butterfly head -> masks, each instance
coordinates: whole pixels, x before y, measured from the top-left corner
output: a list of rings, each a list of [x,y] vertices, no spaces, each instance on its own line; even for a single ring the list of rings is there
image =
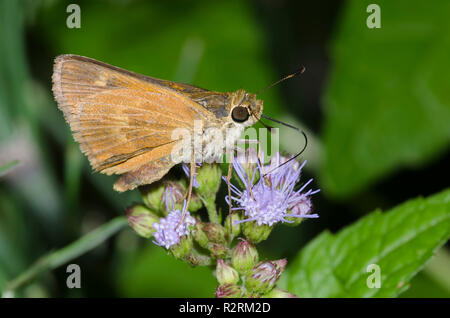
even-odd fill
[[[240,124],[246,127],[252,125],[257,122],[260,117],[262,113],[263,107],[263,101],[256,99],[256,95],[244,91],[241,89],[231,94],[231,102],[230,117],[233,122],[237,124]]]

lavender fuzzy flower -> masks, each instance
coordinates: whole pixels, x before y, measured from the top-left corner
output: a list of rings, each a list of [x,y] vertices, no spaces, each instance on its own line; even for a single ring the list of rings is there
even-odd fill
[[[154,223],[153,226],[156,231],[154,235],[155,241],[153,241],[156,245],[163,246],[167,249],[179,243],[181,238],[190,234],[190,230],[196,223],[196,219],[192,217],[187,210],[183,220],[183,213],[180,211],[185,211],[186,207],[186,199],[184,202],[182,210],[175,209],[173,198],[172,191],[169,191],[169,193],[166,193],[166,209],[171,212],[165,218],[161,218],[158,223]],[[169,207],[169,199],[171,202],[172,207]]]
[[[263,166],[258,165],[255,170],[251,179],[238,161],[234,161],[233,167],[245,187],[242,191],[232,184],[230,184],[232,192],[231,199],[238,203],[239,207],[231,208],[234,210],[244,210],[244,214],[247,218],[237,222],[241,223],[244,222],[255,221],[259,225],[265,224],[271,226],[279,222],[294,223],[288,219],[294,217],[309,218],[317,218],[318,214],[310,214],[311,210],[311,205],[308,197],[320,191],[321,190],[310,190],[305,193],[302,191],[311,183],[312,179],[305,183],[299,190],[295,191],[294,188],[300,177],[301,171],[306,163],[306,161],[301,165],[293,159],[282,166],[289,158],[280,156],[278,152],[269,165]],[[267,173],[266,178],[261,177],[256,184],[253,185],[256,172],[258,168],[260,177]],[[231,204],[229,197],[226,201]]]

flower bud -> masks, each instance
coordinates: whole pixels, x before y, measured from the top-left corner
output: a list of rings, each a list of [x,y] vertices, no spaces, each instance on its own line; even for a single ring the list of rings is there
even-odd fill
[[[244,274],[248,271],[252,269],[252,268],[258,261],[258,253],[255,247],[248,242],[244,240],[238,242],[233,249],[231,259],[232,265],[239,273]]]
[[[248,291],[255,293],[262,294],[266,294],[274,288],[276,283],[280,277],[285,267],[287,262],[285,259],[283,259],[276,261],[271,261],[261,262],[256,265],[251,271],[245,282]]]
[[[163,182],[156,182],[152,184],[144,186],[139,188],[141,192],[142,199],[144,203],[148,208],[157,213],[159,213],[165,210],[164,198],[165,192],[165,188]]]
[[[275,287],[269,292],[262,296],[262,298],[298,298],[297,296],[293,294],[286,290],[281,289],[277,287]]]
[[[216,277],[220,285],[231,284],[237,284],[239,280],[239,276],[237,271],[229,265],[225,263],[222,259],[218,259],[217,261],[216,272]]]
[[[269,224],[263,224],[259,225],[254,221],[249,221],[251,222],[246,222],[242,223],[242,229],[243,233],[246,237],[248,239],[255,243],[258,243],[262,241],[267,239],[271,232],[273,227],[268,225]]]
[[[228,284],[224,285],[219,285],[216,289],[215,297],[220,298],[236,298],[241,297],[242,293],[242,291],[240,287],[236,285]]]
[[[186,191],[182,182],[170,181],[164,181],[164,210],[165,214],[171,210],[182,210],[184,200]]]
[[[312,204],[309,196],[303,195],[301,199],[289,210],[288,209],[288,214],[296,215],[300,216],[301,215],[307,215],[311,213],[312,209]],[[286,217],[286,221],[287,220],[294,223],[286,223],[287,225],[294,226],[298,225],[305,219],[302,217]]]
[[[220,186],[221,182],[221,177],[222,173],[221,170],[220,165],[216,164],[204,164],[199,168],[197,168],[198,173],[196,177],[199,185],[197,189],[197,193],[204,198],[215,197],[216,194]]]
[[[189,255],[192,249],[193,245],[192,237],[190,235],[188,236],[184,236],[181,238],[179,243],[170,247],[169,249],[172,253],[175,258],[180,259],[184,258],[184,257]]]
[[[225,230],[227,234],[231,235],[230,240],[230,241],[235,237],[239,235],[241,230],[241,224],[236,224],[236,222],[240,220],[240,217],[238,213],[232,213],[227,216],[227,217],[225,221]]]
[[[225,229],[221,224],[215,223],[203,223],[203,230],[207,236],[210,241],[216,243],[225,243]]]
[[[174,201],[174,203],[178,204],[183,203],[183,201],[185,197],[186,188],[183,182],[179,181],[168,180],[170,181],[164,181],[165,192],[170,192]]]
[[[192,212],[196,212],[202,208],[203,207],[203,203],[198,195],[194,193],[192,193],[190,202],[188,208],[188,210]]]
[[[209,240],[206,234],[203,230],[203,222],[197,222],[194,229],[194,238],[199,245],[204,248],[207,248],[208,246]]]
[[[166,185],[166,189],[168,185],[169,186],[173,186],[177,187],[175,189],[177,192],[175,196],[175,204],[176,208],[180,208],[183,202],[183,199],[187,198],[188,186],[185,179],[182,179],[174,183],[173,181]],[[188,210],[192,213],[198,211],[201,207],[202,209],[203,204],[199,196],[193,191],[191,195],[191,199],[189,203]]]
[[[285,259],[286,258],[277,260],[273,261],[271,261],[276,267],[278,272],[279,270],[280,274],[280,276],[283,271],[284,271],[287,264],[287,260]]]
[[[202,234],[207,238],[208,242],[221,243],[221,244],[225,243],[225,229],[221,224],[215,223],[197,222],[197,224],[196,228],[199,233],[198,234],[199,244],[206,244],[205,239]]]
[[[211,252],[211,255],[215,258],[224,258],[229,257],[229,252],[228,248],[221,244],[215,243],[210,243],[212,242],[208,243],[207,249]]]
[[[127,219],[129,224],[137,234],[143,237],[148,238],[152,236],[156,231],[152,225],[160,219],[143,205],[136,205],[131,207],[126,210]]]

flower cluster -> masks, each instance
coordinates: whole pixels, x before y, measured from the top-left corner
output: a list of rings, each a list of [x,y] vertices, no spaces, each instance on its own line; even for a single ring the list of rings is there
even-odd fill
[[[211,164],[195,165],[193,188],[188,202],[188,186],[186,178],[175,179],[166,179],[141,189],[144,205],[136,205],[126,210],[129,224],[140,235],[146,238],[153,238],[153,242],[169,251],[175,258],[185,261],[192,265],[216,265],[215,273],[218,283],[216,290],[216,297],[296,297],[287,291],[275,287],[287,263],[286,259],[277,260],[260,260],[255,245],[267,238],[276,224],[298,225],[304,218],[318,218],[317,214],[312,213],[311,196],[320,190],[306,190],[312,180],[298,186],[303,167],[306,163],[300,164],[291,157],[284,157],[277,153],[266,166],[262,164],[264,158],[250,148],[234,158],[232,180],[222,177],[221,165]],[[223,179],[227,182],[225,184],[232,195],[224,197],[231,212],[223,220],[221,215],[227,208],[218,214],[216,198]],[[183,165],[184,173],[189,180],[191,167]],[[205,220],[204,212],[208,215],[209,221]]]
[[[318,214],[310,214],[312,206],[309,197],[321,190],[310,190],[305,193],[303,191],[313,179],[311,179],[307,182],[298,190],[294,189],[300,177],[301,171],[306,163],[306,161],[300,166],[298,162],[286,157],[281,157],[278,152],[269,165],[265,166],[257,165],[252,172],[251,177],[244,169],[239,161],[234,161],[233,167],[241,181],[245,186],[245,190],[240,190],[235,185],[229,184],[233,193],[231,199],[238,203],[239,207],[233,207],[232,210],[244,210],[244,213],[247,218],[237,222],[245,222],[254,221],[259,225],[267,225],[271,226],[279,222],[294,223],[290,218],[317,218]],[[255,178],[258,174],[259,171],[259,179],[255,184]]]

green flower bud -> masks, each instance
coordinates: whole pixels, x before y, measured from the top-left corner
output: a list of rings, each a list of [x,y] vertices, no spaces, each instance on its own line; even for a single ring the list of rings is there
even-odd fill
[[[267,239],[271,232],[273,227],[266,224],[259,225],[254,221],[249,221],[251,222],[246,222],[242,223],[242,229],[243,233],[246,237],[248,239],[254,242],[254,243],[258,243],[262,241]]]
[[[225,243],[225,229],[221,224],[215,223],[203,223],[203,230],[207,236],[210,241],[214,243],[221,243],[221,244]]]
[[[195,226],[194,233],[194,237],[197,243],[202,247],[209,250],[214,257],[220,258],[227,257],[229,253],[229,249],[224,246],[225,242],[225,229],[220,224],[214,223],[197,222]]]
[[[196,228],[199,233],[198,234],[198,241],[196,237],[196,239],[199,243],[200,245],[205,244],[205,240],[203,236],[203,234],[205,235],[209,243],[210,242],[224,244],[225,242],[225,229],[221,224],[215,223],[197,222]]]
[[[217,164],[204,164],[199,168],[197,168],[197,172],[196,179],[199,184],[198,188],[196,190],[199,195],[205,198],[215,197],[217,192],[219,189],[221,182],[221,177],[222,175],[220,166]]]
[[[206,248],[208,247],[209,242],[210,242],[208,237],[204,231],[203,230],[203,222],[197,222],[194,229],[194,238],[195,240],[201,247]]]
[[[170,247],[169,249],[172,253],[174,257],[178,259],[182,259],[189,256],[193,247],[193,241],[191,235],[182,237],[179,243]]]
[[[249,292],[261,294],[266,294],[274,288],[276,283],[280,277],[285,267],[287,262],[285,259],[283,259],[276,261],[272,261],[260,262],[253,268],[248,276],[245,281],[245,284]]]
[[[220,285],[216,288],[216,292],[215,294],[216,298],[237,298],[241,297],[242,293],[242,291],[240,287],[236,285],[228,284],[224,285]]]
[[[165,209],[164,197],[165,193],[165,188],[163,182],[156,182],[152,184],[144,186],[139,188],[141,192],[142,199],[144,203],[148,208],[157,213],[163,212]]]
[[[241,224],[235,224],[235,222],[239,221],[240,217],[238,213],[232,213],[227,216],[227,217],[225,221],[225,227],[226,233],[230,235],[230,241],[235,237],[239,235],[241,230]]]
[[[187,195],[188,187],[184,179],[177,181],[167,181],[164,183],[165,187],[165,193],[171,193],[174,199],[175,209],[181,210],[183,206],[184,199],[187,199]],[[191,213],[195,212],[202,208],[203,204],[200,198],[192,191],[191,198],[188,209]],[[171,203],[169,205],[171,208]]]
[[[208,249],[211,253],[211,257],[212,256],[215,258],[226,258],[230,257],[230,251],[228,248],[221,244],[215,243],[209,243],[208,245]]]
[[[148,238],[152,236],[156,231],[153,227],[154,223],[159,221],[158,216],[153,213],[143,205],[136,205],[131,207],[126,210],[127,219],[129,224],[137,234],[143,237]]]
[[[198,195],[197,195],[193,192],[191,196],[191,199],[189,204],[188,209],[191,213],[197,212],[199,210],[203,207],[203,203]]]
[[[210,223],[196,222],[194,230],[194,238],[197,243],[202,247],[210,251],[213,257],[218,258],[228,257],[229,251],[223,244],[211,242],[211,238],[214,239],[222,240],[222,236],[216,234],[222,232],[219,230],[218,232],[212,231],[208,231],[212,229],[211,228]]]
[[[239,273],[244,274],[250,270],[251,270],[254,265],[258,262],[258,253],[255,247],[248,242],[244,240],[238,242],[234,248],[233,248],[231,260],[232,265]]]
[[[164,197],[163,195],[164,210],[166,210],[166,200],[170,200],[167,202],[170,209],[172,208],[172,199],[173,201],[173,209],[176,210],[182,210],[183,206],[183,204],[186,192],[183,182],[179,181],[180,182],[170,180],[164,182]],[[164,211],[167,212],[169,211]]]
[[[239,280],[239,276],[237,271],[233,268],[227,264],[221,259],[217,259],[216,273],[216,277],[220,285],[231,284],[237,284]]]
[[[215,243],[208,243],[207,249],[211,252],[212,256],[216,258],[225,258],[229,257],[229,252],[228,248],[221,244]]]
[[[260,297],[265,298],[298,298],[297,296],[293,294],[286,290],[281,289],[277,287],[275,287],[270,292]]]

